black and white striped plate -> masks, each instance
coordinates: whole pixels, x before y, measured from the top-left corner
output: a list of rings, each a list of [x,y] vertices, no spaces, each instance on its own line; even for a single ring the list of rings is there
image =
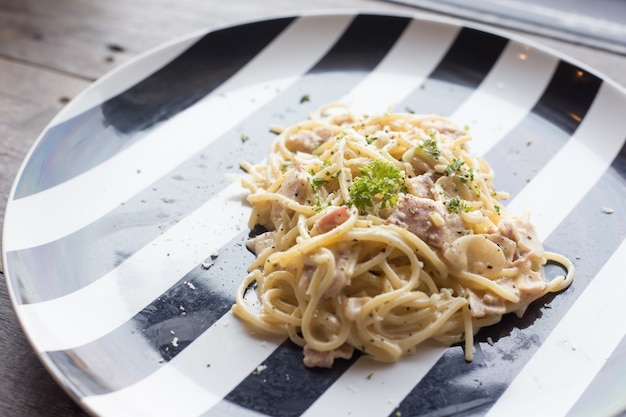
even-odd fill
[[[47,127],[25,160],[10,197],[4,227],[5,270],[17,314],[38,355],[58,381],[87,411],[100,416],[296,416],[543,415],[560,416],[609,415],[626,407],[626,322],[624,314],[626,239],[626,95],[624,89],[579,64],[527,42],[462,24],[406,17],[349,13],[282,17],[202,33],[162,46],[103,78],[67,106]],[[340,362],[331,370],[304,370],[300,351],[282,338],[250,334],[230,312],[235,290],[253,256],[244,249],[249,211],[240,185],[229,181],[228,174],[238,172],[239,162],[263,160],[274,137],[267,128],[271,124],[289,125],[304,118],[319,105],[339,100],[369,114],[393,109],[448,115],[474,133],[473,151],[484,155],[495,169],[498,188],[512,192],[508,207],[514,212],[529,210],[547,249],[563,253],[575,261],[577,272],[574,284],[562,294],[536,302],[520,320],[512,316],[478,336],[473,363],[465,363],[461,347],[424,346],[417,354],[392,365],[377,363],[363,356]]]

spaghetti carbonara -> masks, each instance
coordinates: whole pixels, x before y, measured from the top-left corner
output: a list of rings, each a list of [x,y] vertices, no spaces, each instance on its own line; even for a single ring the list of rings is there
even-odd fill
[[[444,117],[391,112],[377,116],[356,116],[340,104],[324,106],[308,120],[281,131],[272,146],[268,159],[259,165],[243,164],[242,185],[251,191],[248,199],[253,208],[249,227],[262,230],[247,243],[257,257],[239,288],[233,312],[255,328],[287,336],[303,349],[305,366],[331,367],[335,358],[350,358],[355,348],[381,361],[395,361],[414,350],[421,342],[431,338],[446,344],[464,343],[466,361],[472,359],[473,337],[480,328],[498,322],[505,313],[514,312],[521,316],[531,301],[565,288],[572,282],[573,266],[567,258],[544,250],[527,215],[510,215],[500,201],[508,196],[493,189],[494,174],[488,162],[469,152],[470,134]],[[562,265],[568,273],[546,281],[542,267],[548,260]],[[247,291],[256,291],[256,300],[249,301]]]

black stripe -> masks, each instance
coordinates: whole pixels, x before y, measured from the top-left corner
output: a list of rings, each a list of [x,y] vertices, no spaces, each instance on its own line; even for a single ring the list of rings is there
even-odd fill
[[[300,80],[253,114],[168,174],[101,219],[68,236],[42,246],[6,253],[15,277],[25,276],[34,283],[28,291],[20,291],[17,297],[20,303],[32,303],[56,298],[77,290],[96,280],[123,262],[148,242],[164,232],[229,184],[224,174],[237,172],[241,160],[258,161],[264,158],[274,137],[268,130],[269,123],[290,125],[305,119],[310,112],[346,93],[373,69],[398,38],[410,20],[405,18],[383,19],[390,28],[383,34],[371,31],[372,15],[357,16],[333,48]],[[359,67],[361,71],[332,71],[320,73],[321,68],[339,68],[341,53],[350,47],[359,35],[362,42],[373,42],[375,46],[368,50],[373,54],[354,54],[348,64],[352,68]],[[56,262],[70,252],[75,262]],[[300,98],[307,93],[311,97],[309,102],[300,104]],[[242,144],[241,135],[247,136],[251,139]]]
[[[584,118],[594,99],[601,82],[598,77],[570,63],[560,61],[551,82],[534,108],[532,112],[549,121],[569,134],[573,134],[581,120]]]
[[[523,120],[500,141],[497,147],[491,148],[484,156],[486,160],[490,162],[496,173],[495,184],[497,190],[505,190],[513,195],[517,194],[557,153],[571,137],[561,129],[532,112],[525,116]]]
[[[506,38],[464,27],[460,30],[451,47],[420,88],[414,92],[401,103],[398,112],[407,110],[422,114],[432,114],[449,115],[477,89],[501,55],[508,42]]]
[[[264,48],[292,22],[295,18],[282,18],[228,28],[208,33],[176,58],[142,81],[115,97],[69,120],[48,129],[28,160],[15,191],[15,198],[20,198],[44,190],[68,180],[105,161],[141,138],[137,133],[184,110],[208,94],[238,71]],[[103,126],[111,128],[103,130]]]
[[[340,71],[370,71],[381,61],[398,39],[409,23],[411,19],[404,17],[369,15],[358,15],[342,37],[333,47],[312,69],[312,73]]]
[[[292,22],[295,18],[281,18],[232,27],[210,33],[165,67],[120,95],[104,103],[102,107],[107,122],[124,134],[128,134],[144,130],[161,121],[165,120],[191,106],[230,78],[262,50]]]
[[[267,367],[261,373],[253,372],[226,396],[223,401],[231,403],[249,410],[276,417],[286,417],[300,415],[308,408],[357,360],[360,355],[356,354],[349,360],[336,360],[332,368],[306,368],[302,361],[302,349],[288,340],[280,346],[261,364]],[[219,416],[219,405],[214,412],[208,411],[205,416]]]
[[[624,146],[613,164],[584,198],[544,242],[546,249],[562,253],[574,261],[576,266],[576,277],[571,287],[558,296],[551,294],[532,304],[521,319],[513,315],[507,316],[497,325],[482,330],[476,337],[476,351],[473,363],[465,363],[462,348],[452,346],[403,401],[397,409],[402,415],[419,415],[438,412],[451,407],[463,410],[466,405],[477,406],[471,410],[474,415],[482,415],[494,403],[564,315],[611,255],[626,237],[626,217],[602,214],[602,207],[615,207],[623,203],[623,197],[626,193],[626,179],[617,175],[613,167],[626,157],[626,146]],[[548,276],[556,274],[555,268],[548,268]],[[476,403],[477,398],[482,400],[481,404]],[[488,340],[495,342],[492,347]],[[550,198],[547,190],[545,198]],[[553,206],[558,210],[558,202]]]
[[[461,31],[441,62],[434,70],[430,77],[434,79],[464,86],[474,89],[478,87],[495,63],[508,43],[508,39],[497,35],[465,27]]]

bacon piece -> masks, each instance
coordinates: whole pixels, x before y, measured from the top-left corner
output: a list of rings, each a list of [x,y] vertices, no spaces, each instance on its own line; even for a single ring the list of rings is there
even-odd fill
[[[510,239],[517,243],[518,252],[513,259],[522,259],[526,260],[532,257],[539,257],[543,256],[544,250],[533,225],[529,221],[516,217],[515,218],[502,220],[498,225],[498,230],[501,235]]]
[[[401,194],[398,203],[387,219],[391,223],[407,228],[411,232],[430,245],[437,248],[443,248],[462,235],[464,228],[464,223],[460,216],[450,213],[442,203],[426,198],[419,197],[409,194]],[[441,220],[437,223],[435,219]]]
[[[348,251],[339,251],[335,250],[335,273],[332,282],[322,295],[320,299],[328,299],[336,296],[340,294],[342,289],[350,284],[352,273],[350,266],[351,257],[349,256],[350,252]],[[316,270],[317,266],[312,264],[305,264],[302,271],[298,284],[300,289],[306,291],[311,283],[311,281]]]
[[[273,246],[274,242],[274,238],[276,234],[276,231],[268,231],[258,235],[250,239],[246,243],[246,247],[250,250],[255,254],[258,255],[268,248]]]
[[[422,197],[432,199],[433,197],[432,188],[435,184],[431,173],[426,173],[406,180],[409,193],[418,197]]]
[[[349,320],[355,321],[358,314],[361,310],[364,305],[373,298],[366,296],[362,297],[349,297],[342,301],[342,307],[345,317]]]
[[[284,196],[300,204],[304,204],[310,201],[312,193],[311,187],[308,181],[308,177],[301,166],[299,165],[290,171],[290,172],[283,182],[276,191],[276,193]],[[272,202],[270,207],[269,216],[269,221],[273,222],[272,227],[267,228],[278,230],[282,225],[282,213],[285,209],[283,204],[276,202]]]
[[[350,213],[346,206],[340,206],[330,210],[315,223],[314,228],[316,230],[321,234],[325,233],[329,231],[342,224],[350,218]]]
[[[304,129],[296,130],[288,135],[285,141],[285,146],[292,152],[300,152],[311,153],[321,144],[328,140],[333,135],[333,131],[329,128],[325,127],[316,127],[312,130]]]
[[[322,299],[327,299],[339,295],[342,289],[351,283],[352,272],[350,268],[350,258],[348,250],[340,253],[335,253],[335,273],[331,285],[327,288],[322,297]]]
[[[309,196],[310,187],[307,176],[302,167],[299,165],[292,169],[289,175],[280,186],[276,192],[301,204],[305,202]]]

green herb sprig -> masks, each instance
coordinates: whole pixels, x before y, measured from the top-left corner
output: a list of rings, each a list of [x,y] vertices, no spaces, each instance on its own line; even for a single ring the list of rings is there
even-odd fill
[[[418,149],[421,149],[424,153],[426,155],[435,159],[437,159],[441,156],[441,152],[438,148],[438,144],[436,140],[432,139],[424,139],[420,145],[418,145]]]
[[[465,162],[458,158],[454,158],[452,162],[446,167],[444,173],[448,176],[455,175],[461,182],[465,183],[470,182],[474,180],[474,171],[472,167],[468,168],[464,167]]]
[[[406,186],[400,169],[391,163],[380,160],[376,160],[360,169],[362,175],[354,178],[353,183],[349,190],[351,201],[348,203],[357,207],[361,213],[367,212],[367,210],[375,206],[375,199],[379,201],[380,207],[384,209],[388,206],[393,207],[397,202],[399,192],[406,192]]]

